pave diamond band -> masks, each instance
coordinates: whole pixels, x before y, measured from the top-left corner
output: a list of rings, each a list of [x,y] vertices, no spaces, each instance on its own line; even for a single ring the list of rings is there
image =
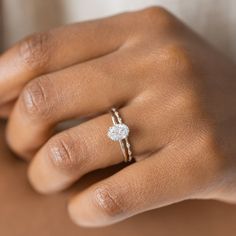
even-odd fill
[[[127,125],[123,123],[122,119],[119,114],[118,110],[116,108],[112,108],[111,111],[113,126],[108,129],[108,133],[107,134],[110,139],[114,141],[119,141],[124,158],[125,163],[126,162],[130,162],[132,159],[132,155],[131,146],[128,139],[130,129],[129,131],[129,129]]]

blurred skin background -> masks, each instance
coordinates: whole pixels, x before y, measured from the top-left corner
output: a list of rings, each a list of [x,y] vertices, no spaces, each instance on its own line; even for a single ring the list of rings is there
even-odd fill
[[[208,236],[235,235],[236,206],[210,201],[189,201],[145,213],[113,226],[101,229],[82,229],[72,224],[66,212],[66,199],[74,193],[73,189],[55,196],[40,196],[31,189],[26,180],[26,164],[16,159],[7,148],[4,139],[4,123],[0,124],[0,235],[8,236],[43,235],[66,235],[70,236],[79,235],[114,236],[123,234],[139,236],[144,235],[192,236],[199,235]],[[64,24],[102,17],[126,11],[136,10],[153,5],[161,5],[167,8],[233,60],[236,61],[236,2],[232,0],[136,0],[129,1],[123,0],[37,0],[0,0],[0,47],[2,51],[26,35],[39,31],[46,30]],[[87,176],[77,183],[79,189],[100,178],[105,174],[98,171]],[[105,172],[107,176],[115,170],[111,168]]]

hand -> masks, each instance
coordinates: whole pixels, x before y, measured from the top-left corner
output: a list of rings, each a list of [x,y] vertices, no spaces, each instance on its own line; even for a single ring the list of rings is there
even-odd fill
[[[2,104],[17,101],[9,118],[7,137],[8,143],[17,154],[27,159],[32,159],[29,170],[29,179],[35,189],[42,193],[51,193],[65,189],[88,172],[122,162],[123,158],[119,144],[110,140],[106,134],[112,123],[111,116],[108,112],[111,107],[118,107],[124,121],[130,128],[130,140],[136,161],[112,176],[91,186],[74,197],[69,203],[69,213],[76,223],[86,226],[97,226],[108,225],[145,211],[188,199],[215,199],[232,202],[236,200],[236,167],[235,163],[236,113],[235,103],[236,99],[236,66],[210,46],[165,10],[156,7],[137,12],[123,14],[104,19],[67,26],[31,36],[11,48],[0,58],[0,97]],[[58,123],[78,117],[87,117],[86,122],[57,134],[53,132]]]
[[[0,206],[1,210],[0,219],[0,223],[1,235],[8,236],[16,236],[32,235],[36,236],[49,235],[63,236],[68,235],[104,236],[117,235],[126,235],[128,231],[130,236],[143,235],[156,236],[157,232],[162,235],[173,235],[177,236],[188,235],[196,235],[196,228],[198,229],[197,234],[203,236],[220,236],[224,235],[231,236],[235,235],[236,206],[234,206],[213,201],[188,201],[170,206],[160,210],[154,211],[134,217],[124,222],[108,227],[104,230],[87,230],[81,227],[76,227],[70,222],[66,213],[65,205],[68,198],[78,190],[80,191],[95,182],[107,176],[107,171],[102,170],[91,173],[81,180],[75,187],[61,193],[48,197],[43,197],[33,191],[25,180],[26,164],[16,159],[8,149],[5,143],[4,130],[4,123],[0,121]],[[114,173],[120,166],[109,167],[109,174]],[[186,217],[188,226],[186,228]],[[224,215],[223,221],[221,216]]]

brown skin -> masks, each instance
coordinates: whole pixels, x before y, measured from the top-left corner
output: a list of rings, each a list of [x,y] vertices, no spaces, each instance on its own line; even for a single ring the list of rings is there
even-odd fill
[[[106,133],[112,121],[108,110],[113,106],[118,107],[123,118],[131,130],[130,138],[137,162],[127,166],[112,176],[96,183],[80,193],[71,200],[68,209],[73,220],[78,224],[90,227],[108,225],[145,211],[188,199],[216,199],[235,203],[236,195],[235,157],[236,115],[235,103],[236,99],[236,66],[210,46],[164,9],[156,7],[136,12],[123,14],[104,19],[67,26],[31,36],[9,49],[0,59],[0,98],[3,107],[17,99],[9,118],[7,133],[8,143],[17,154],[31,162],[28,174],[30,182],[36,190],[42,193],[51,193],[64,190],[88,172],[113,165],[123,161],[119,145],[107,138]],[[53,131],[58,123],[76,117],[88,117],[86,122],[57,134]]]
[[[220,236],[224,235],[231,236],[235,236],[236,227],[235,223],[236,217],[236,206],[213,201],[187,201],[140,214],[129,219],[113,225],[109,227],[89,229],[77,226],[72,223],[66,213],[66,205],[71,196],[84,189],[94,183],[116,172],[118,167],[111,167],[93,172],[81,179],[75,187],[63,192],[45,197],[37,193],[31,188],[27,182],[26,174],[27,164],[16,158],[8,149],[4,139],[4,124],[0,121],[0,207],[1,211],[0,218],[0,231],[2,236],[26,236],[30,235],[39,236],[50,236],[54,235],[59,236],[76,236],[80,235],[93,236],[118,236],[122,235],[135,236],[142,236],[146,235],[151,236],[184,236],[188,235],[193,236]]]

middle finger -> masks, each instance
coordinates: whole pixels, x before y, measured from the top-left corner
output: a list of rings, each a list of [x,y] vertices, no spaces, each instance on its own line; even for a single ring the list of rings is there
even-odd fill
[[[21,94],[9,120],[7,132],[7,139],[9,144],[16,153],[21,156],[29,159],[41,145],[52,135],[54,126],[62,121],[75,118],[100,114],[106,112],[110,107],[114,106],[118,107],[128,102],[136,96],[140,87],[135,79],[129,79],[137,77],[133,73],[138,74],[138,70],[124,70],[122,65],[125,58],[125,54],[119,52],[85,63],[76,65],[58,72],[52,73],[36,79],[30,82]],[[114,71],[114,61],[117,68]]]

